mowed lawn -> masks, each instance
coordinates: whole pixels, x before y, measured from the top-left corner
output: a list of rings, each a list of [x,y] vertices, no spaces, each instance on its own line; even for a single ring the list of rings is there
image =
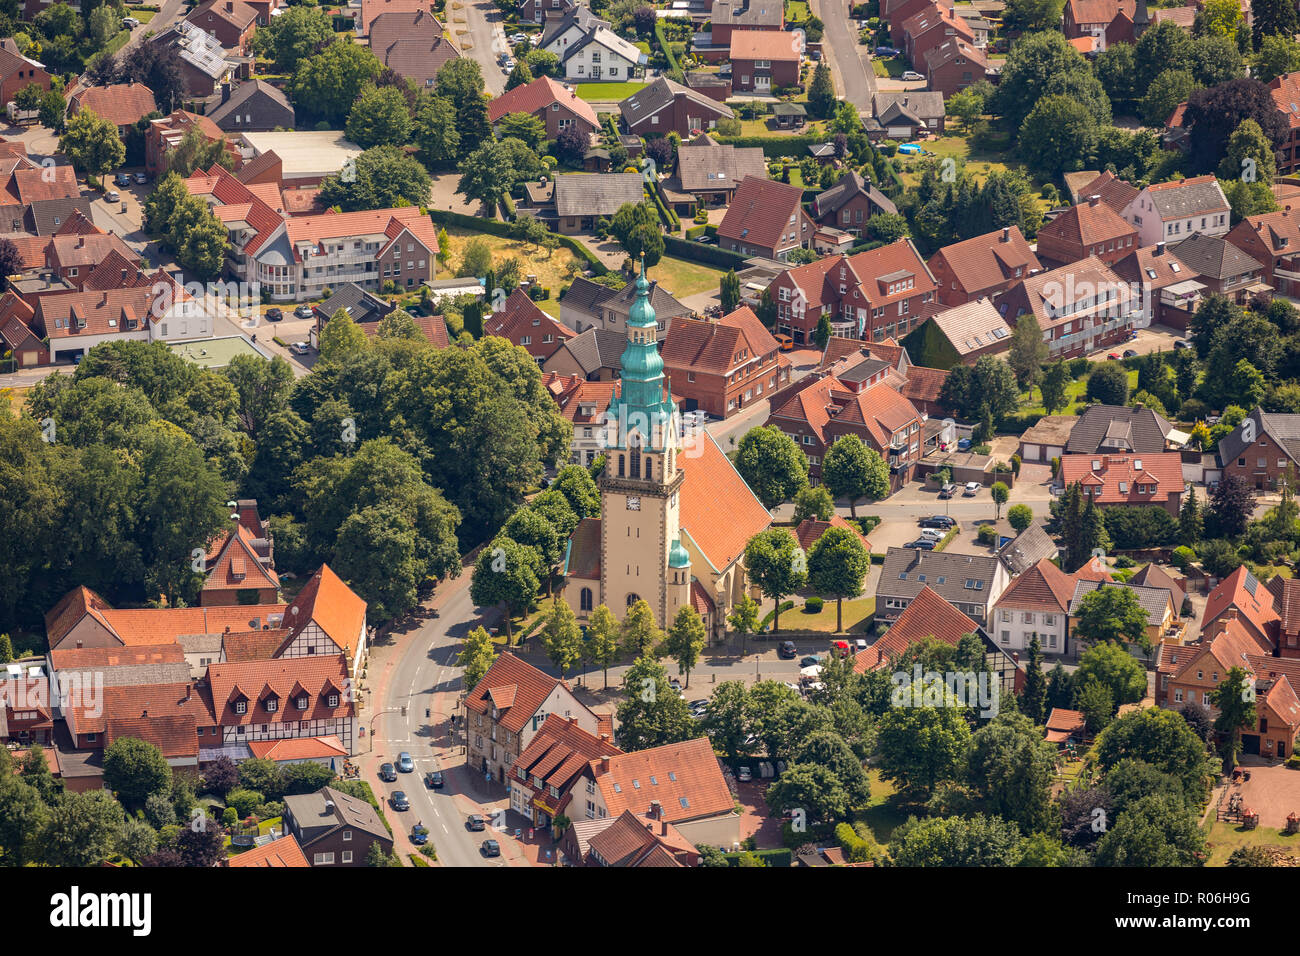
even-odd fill
[[[587,82],[573,84],[580,99],[591,102],[619,101],[641,90],[647,84],[639,82]]]
[[[974,150],[967,136],[954,134],[920,141],[919,145],[934,156],[902,157],[903,169],[900,174],[906,188],[914,188],[918,185],[926,162],[933,158],[941,162],[949,157],[981,183],[994,171],[1004,172],[1010,169],[1027,172],[1022,164],[1005,162],[1005,153]],[[958,124],[956,120],[949,120],[949,129],[955,129]],[[1046,209],[1050,205],[1040,199],[1040,207]],[[1031,178],[1031,182],[1038,188],[1039,184]]]
[[[648,275],[651,280],[657,281],[678,299],[717,289],[726,271],[709,266],[670,256],[665,256],[655,266],[648,270]]]
[[[876,842],[883,846],[889,842],[895,829],[906,821],[910,814],[897,795],[892,783],[881,778],[879,770],[868,767],[867,772],[870,790],[870,796],[867,808],[857,813],[852,821],[865,823],[871,830]]]
[[[1066,408],[1056,414],[1072,414],[1073,407],[1076,403],[1084,400],[1087,386],[1087,375],[1069,382],[1066,388]],[[1031,393],[1021,393],[1021,405],[1018,411],[1022,414],[1047,414],[1042,402],[1041,392],[1036,386]],[[1138,372],[1134,370],[1128,370],[1130,391],[1134,393],[1137,389]]]
[[[493,267],[499,267],[509,258],[519,259],[521,276],[536,275],[542,286],[551,290],[554,297],[562,285],[572,281],[569,269],[570,264],[586,267],[570,250],[560,247],[549,253],[527,242],[477,232],[454,226],[447,226],[447,265],[439,270],[442,275],[455,276],[462,263],[465,248],[472,239],[482,239],[491,248]]]
[[[1267,827],[1258,827],[1253,830],[1242,829],[1239,824],[1215,821],[1211,826],[1206,838],[1211,845],[1210,853],[1206,866],[1225,867],[1229,857],[1233,851],[1240,847],[1251,846],[1277,846],[1292,855],[1300,855],[1300,835],[1287,835],[1276,829]]]
[[[835,633],[836,619],[836,602],[832,599],[826,599],[821,611],[815,614],[809,613],[801,606],[785,612],[782,616],[782,627],[788,629],[811,630]],[[843,619],[844,633],[864,633],[873,619],[876,604],[874,596],[843,601]]]

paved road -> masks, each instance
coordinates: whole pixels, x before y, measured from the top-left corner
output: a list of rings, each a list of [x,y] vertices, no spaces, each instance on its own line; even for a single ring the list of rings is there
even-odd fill
[[[184,0],[165,0],[159,6],[159,12],[149,21],[133,29],[129,41],[116,53],[119,64],[131,50],[142,42],[147,35],[155,35],[162,32],[180,18],[186,8]],[[80,77],[69,91],[69,94],[77,92],[85,87]],[[129,6],[125,15],[130,16],[134,15]]]
[[[812,10],[824,22],[823,51],[829,51],[837,92],[863,112],[870,112],[872,99],[876,84],[865,47],[858,44],[857,30],[850,18],[845,0],[812,0]]]
[[[464,9],[472,47],[463,53],[480,63],[487,91],[494,96],[503,93],[507,77],[497,61],[500,53],[508,51],[502,24],[502,14],[491,0],[477,0],[477,2],[466,2]]]

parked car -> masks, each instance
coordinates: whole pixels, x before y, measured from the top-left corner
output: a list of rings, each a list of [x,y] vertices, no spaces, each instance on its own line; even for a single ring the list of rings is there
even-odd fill
[[[905,81],[921,81],[925,79],[923,75],[914,71],[905,71],[900,78]]]
[[[891,57],[896,55],[900,52],[897,49],[890,46],[878,46],[874,52],[874,56],[887,57]]]
[[[868,644],[865,638],[858,637],[854,641],[854,646],[856,651],[862,651],[868,649]]]
[[[941,499],[950,499],[955,493],[957,489],[955,483],[950,482],[944,484],[941,488],[938,497]]]
[[[407,752],[401,752],[398,757],[397,766],[398,772],[407,773],[413,772],[414,768],[414,763],[411,755]]]
[[[1184,339],[1176,339],[1174,342],[1174,350],[1184,350],[1189,349],[1192,347],[1190,342]]]
[[[969,451],[972,446],[972,441],[968,438],[960,438],[957,443],[957,447],[959,451]]]
[[[141,25],[141,21],[134,17],[124,17],[121,21],[122,28],[133,29]]]
[[[307,355],[310,351],[310,346],[305,342],[295,342],[290,345],[290,349],[292,353],[300,355]]]
[[[737,769],[737,779],[741,782],[749,782],[753,779],[751,769],[747,766],[742,766]]]
[[[428,789],[441,789],[444,785],[444,778],[441,771],[431,771],[425,774],[425,784]]]
[[[137,185],[146,185],[149,181],[148,177],[144,172],[139,172],[135,174],[134,180]]]
[[[679,678],[674,677],[669,680],[670,687],[681,696],[684,696],[683,686]]]
[[[386,782],[393,782],[398,778],[393,763],[384,762],[381,766],[378,773],[380,780]]]
[[[797,655],[797,650],[793,641],[782,641],[778,647],[778,656],[782,659],[794,659]]]
[[[831,643],[832,652],[837,653],[842,657],[846,657],[850,655],[851,651],[851,647],[847,640],[836,640]]]
[[[925,528],[950,529],[956,525],[956,520],[947,515],[936,515],[920,519],[920,527]]]
[[[800,664],[800,668],[818,665],[821,663],[821,658],[815,655],[808,655],[801,659]]]
[[[390,797],[390,803],[393,809],[397,811],[408,811],[410,808],[410,803],[405,793],[399,790],[392,793]]]
[[[943,539],[947,533],[946,530],[930,527],[922,527],[919,533],[921,539],[925,540],[929,540],[937,542]]]
[[[1107,360],[1118,360],[1120,357],[1118,353],[1111,352],[1107,356]]]
[[[924,538],[905,543],[902,547],[907,548],[925,550],[929,551],[934,549],[937,543],[935,540]]]
[[[974,481],[970,481],[965,484],[963,492],[963,497],[972,497],[976,495],[982,486],[979,482]]]
[[[1123,352],[1123,358],[1129,358],[1137,356],[1138,353],[1132,349],[1128,349]]]
[[[521,32],[511,36],[510,41],[512,44],[516,44],[529,41],[529,37]]]
[[[120,195],[117,191],[111,190],[105,193],[105,200],[110,203],[115,203],[120,201]]]
[[[306,319],[311,319],[314,315],[314,310],[309,306],[305,304],[297,307],[294,311],[294,315],[299,318]]]
[[[272,307],[265,311],[264,315],[267,320],[271,322],[277,322],[283,320],[283,311],[279,308]]]
[[[482,831],[486,829],[486,818],[479,814],[471,814],[467,817],[466,826],[469,831]]]
[[[500,844],[494,839],[485,839],[481,845],[481,852],[486,857],[500,857]]]
[[[418,822],[412,829],[411,834],[411,842],[416,845],[423,845],[428,842],[429,832],[428,828]]]
[[[789,336],[784,334],[777,334],[774,337],[778,344],[780,351],[792,351],[794,347],[793,339]]]
[[[115,176],[114,181],[115,185],[120,186],[130,186],[133,181],[131,175],[125,172],[120,172]]]
[[[513,70],[517,64],[515,59],[512,57],[508,57],[503,64],[503,70],[507,72],[513,71]]]

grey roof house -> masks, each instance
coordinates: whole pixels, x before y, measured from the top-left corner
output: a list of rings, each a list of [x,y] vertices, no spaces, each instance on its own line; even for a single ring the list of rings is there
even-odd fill
[[[208,117],[222,130],[228,132],[291,130],[295,125],[295,110],[284,93],[266,81],[254,79],[241,82],[232,90],[229,83],[222,85],[219,103],[208,111]]]
[[[579,332],[594,328],[615,333],[625,338],[627,319],[636,296],[635,283],[630,281],[620,290],[615,290],[578,276],[561,301],[560,319],[563,324]],[[654,308],[658,326],[658,337],[662,342],[673,318],[692,315],[693,311],[678,300],[656,280],[651,282],[650,304]]]
[[[1056,543],[1040,524],[1032,524],[1001,548],[997,555],[1012,576],[1018,575],[1032,567],[1044,558],[1053,559],[1060,553]]]
[[[890,547],[886,552],[876,593],[876,613],[879,620],[890,621],[895,620],[925,587],[929,587],[947,602],[982,626],[987,623],[989,612],[1011,579],[1006,567],[998,557],[990,555],[971,555]]]
[[[363,867],[372,844],[379,843],[390,853],[394,840],[371,803],[326,786],[316,793],[286,796],[283,801],[285,831],[293,835],[313,867],[336,866]]]
[[[580,376],[590,381],[615,381],[621,373],[621,356],[627,344],[626,332],[618,332],[592,327],[565,342],[541,364],[543,372]]]
[[[1173,426],[1169,421],[1149,408],[1096,405],[1085,410],[1072,430],[1065,450],[1069,454],[1123,453],[1158,454],[1167,450],[1167,437]]]

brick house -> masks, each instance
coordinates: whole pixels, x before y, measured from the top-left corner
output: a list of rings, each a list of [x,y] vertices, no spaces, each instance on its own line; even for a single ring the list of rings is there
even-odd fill
[[[252,36],[257,25],[258,13],[253,7],[239,0],[209,0],[193,8],[185,20],[199,27],[216,38],[226,50],[242,55],[249,53]]]
[[[1077,262],[1019,280],[994,298],[994,304],[1010,325],[1015,326],[1019,317],[1032,313],[1044,333],[1052,359],[1082,356],[1102,348],[1127,341],[1129,333],[1142,318],[1142,309],[1136,292],[1097,257],[1091,256]]]
[[[1100,200],[1100,195],[1091,195],[1085,202],[1069,207],[1039,230],[1037,238],[1037,254],[1041,261],[1050,268],[1071,263],[1093,256],[1111,266],[1131,252],[1137,244],[1137,229]]]
[[[484,334],[501,337],[526,350],[540,364],[561,347],[566,340],[576,337],[577,333],[542,311],[522,289],[516,289],[506,300],[501,310],[489,314],[484,321]]]
[[[686,411],[701,409],[713,417],[726,418],[784,387],[789,382],[790,362],[779,350],[778,343],[748,307],[743,307],[715,321],[681,318],[673,322],[660,349],[674,397],[683,400]]]
[[[917,364],[948,370],[957,364],[974,365],[983,355],[997,355],[1009,350],[1012,339],[1010,328],[988,299],[984,298],[942,310],[925,320],[901,341]]]
[[[802,188],[753,176],[746,176],[737,187],[733,200],[716,232],[719,247],[747,255],[784,261],[792,250],[806,247],[815,233],[815,225],[802,206]]]
[[[411,12],[387,12],[375,19],[370,26],[370,47],[382,64],[402,77],[418,89],[430,90],[435,86],[437,74],[445,64],[460,58],[460,53],[452,43],[443,26],[427,8]]]
[[[945,110],[942,92],[910,90],[890,92],[884,91],[872,94],[872,117],[863,122],[870,139],[875,143],[883,139],[909,140],[931,134],[937,136],[943,135],[945,128]]]
[[[817,223],[827,226],[833,226],[855,235],[860,235],[872,216],[877,213],[897,214],[897,206],[858,172],[851,170],[843,175],[835,185],[819,194],[812,204],[812,216]]]
[[[223,132],[268,131],[294,128],[296,122],[294,108],[283,91],[263,80],[254,79],[241,82],[232,90],[230,84],[222,84],[219,103],[210,107],[206,115]]]
[[[1277,159],[1277,174],[1282,175],[1293,174],[1300,166],[1300,115],[1295,110],[1292,104],[1300,104],[1300,72],[1293,72],[1276,77],[1267,84],[1277,111],[1284,119],[1288,128],[1288,137],[1275,152]]]
[[[257,534],[241,523],[220,540],[216,549],[210,552],[205,564],[208,572],[200,593],[200,601],[205,606],[279,604],[279,578],[269,559],[269,545],[265,538],[260,540]],[[259,547],[267,549],[265,555],[259,552]]]
[[[489,121],[494,127],[506,116],[512,113],[524,113],[542,119],[546,126],[546,139],[555,139],[563,129],[574,126],[589,135],[599,129],[599,121],[593,108],[584,100],[550,77],[543,76],[494,98],[488,105]]]
[[[604,416],[613,397],[616,382],[588,382],[583,376],[544,372],[542,382],[559,407],[561,413],[573,426],[573,438],[570,450],[570,463],[588,466],[605,450],[606,444]]]
[[[790,335],[798,345],[810,343],[821,315],[828,316],[833,334],[878,343],[886,339],[900,339],[936,310],[936,281],[909,238],[899,241],[851,256],[833,256],[788,269],[776,277],[769,287],[778,309],[776,331]]]
[[[387,852],[392,853],[393,840],[375,808],[368,802],[327,786],[314,793],[284,796],[284,826],[286,833],[294,838],[313,867],[340,866],[362,867],[367,865],[367,858],[372,846],[377,843]]]
[[[1300,294],[1300,261],[1296,260],[1300,252],[1300,227],[1290,205],[1278,211],[1247,217],[1237,224],[1227,235],[1227,240],[1262,264],[1261,281],[1271,286],[1281,295],[1294,297]]]
[[[929,8],[916,13],[903,24],[904,52],[912,64],[924,62],[926,53],[950,39],[958,39],[973,47],[975,43],[975,35],[969,24],[947,7],[933,3]]]
[[[950,38],[927,51],[924,60],[924,69],[917,72],[924,72],[929,90],[942,92],[945,99],[966,88],[985,79],[989,71],[989,62],[983,51],[959,38]]]
[[[776,427],[799,444],[809,458],[811,485],[819,484],[824,455],[839,437],[853,433],[889,463],[892,490],[897,490],[910,480],[921,456],[922,420],[914,405],[885,381],[890,369],[880,362],[862,362],[841,377],[827,375],[805,379],[800,389],[787,397],[783,395],[778,406],[772,409],[765,424]]]
[[[51,77],[42,64],[19,53],[16,42],[10,37],[0,41],[0,105],[6,104],[13,100],[19,91],[34,83],[45,90],[49,90],[51,85]]]
[[[906,42],[906,36],[903,26],[913,17],[932,8],[937,5],[950,13],[954,8],[953,0],[882,0],[880,7],[880,17],[882,24],[888,27],[892,46],[901,50]]]
[[[1209,291],[1223,295],[1239,304],[1245,304],[1252,295],[1268,293],[1273,290],[1262,280],[1266,265],[1223,236],[1207,236],[1197,233],[1173,246],[1172,251],[1196,276],[1198,281]]]
[[[196,130],[208,144],[223,143],[235,169],[243,163],[236,147],[225,139],[223,131],[211,118],[181,110],[177,110],[168,116],[155,119],[150,122],[145,134],[145,166],[147,174],[156,178],[166,173],[169,153],[179,145],[190,130]]]
[[[538,827],[549,827],[561,808],[568,802],[573,785],[577,782],[584,767],[603,756],[622,754],[622,750],[613,744],[608,733],[593,735],[579,726],[576,718],[550,714],[544,720],[530,743],[515,761],[508,774],[511,809],[527,818],[530,823]]]
[[[503,784],[507,782],[507,774],[530,744],[549,714],[557,714],[564,718],[573,717],[581,729],[596,737],[600,732],[600,718],[576,699],[565,681],[551,677],[509,652],[502,652],[482,679],[466,695],[467,768]]]
[[[711,31],[711,47],[729,47],[734,32],[779,31],[784,29],[784,6],[781,0],[713,0],[710,17]]]
[[[694,89],[676,83],[664,77],[659,77],[618,104],[623,124],[627,132],[639,136],[665,136],[670,132],[676,132],[684,139],[691,137],[694,132],[713,129],[720,119],[734,119],[734,113],[729,107]]]
[[[995,296],[1008,288],[1017,280],[1043,270],[1042,265],[1017,226],[1012,226],[943,247],[932,256],[927,265],[937,285],[938,301],[946,306],[955,306],[981,298]]]
[[[101,87],[90,87],[73,94],[69,99],[68,113],[71,117],[84,109],[88,109],[117,127],[119,136],[125,136],[129,128],[145,116],[158,109],[152,92],[146,85],[132,82]]]
[[[1163,508],[1174,517],[1178,515],[1185,489],[1180,454],[1175,451],[1151,455],[1065,455],[1061,457],[1059,470],[1055,482],[1059,490],[1078,482],[1085,498],[1099,507],[1154,506]]]
[[[1225,474],[1238,477],[1257,490],[1272,490],[1278,486],[1279,480],[1300,472],[1300,415],[1264,412],[1262,408],[1255,408],[1231,433],[1220,440],[1217,450],[1219,462]]]
[[[1149,326],[1152,322],[1185,328],[1186,319],[1177,314],[1172,306],[1166,302],[1163,290],[1195,278],[1196,272],[1180,260],[1174,251],[1168,248],[1163,241],[1153,246],[1135,249],[1112,265],[1114,272],[1122,279],[1141,291],[1142,315],[1138,326]]]
[[[1224,578],[1207,597],[1202,619],[1202,632],[1221,617],[1235,617],[1253,639],[1271,651],[1279,647],[1278,639],[1283,615],[1278,610],[1278,598],[1243,565]],[[1284,656],[1298,656],[1293,652]]]
[[[1114,22],[1119,18],[1121,23],[1126,23],[1129,35],[1120,37],[1131,42],[1131,32],[1136,9],[1136,0],[1068,0],[1063,11],[1062,29],[1066,37],[1072,39],[1093,38],[1097,52],[1105,51],[1108,42],[1115,42],[1116,31],[1122,28]]]
[[[729,58],[731,63],[734,92],[770,93],[775,90],[799,87],[801,54],[795,35],[782,31],[735,30],[731,33]]]

